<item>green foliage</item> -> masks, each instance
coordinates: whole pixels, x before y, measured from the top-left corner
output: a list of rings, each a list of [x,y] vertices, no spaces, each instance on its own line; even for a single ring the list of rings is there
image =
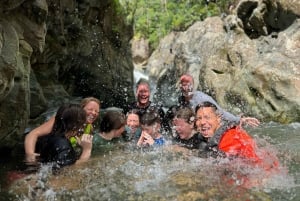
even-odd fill
[[[132,23],[134,27],[134,33],[135,37],[141,37],[148,38],[150,42],[150,46],[155,49],[160,39],[172,31],[184,31],[196,21],[203,20],[207,17],[219,15],[227,10],[228,5],[234,1],[232,0],[164,0],[119,0],[124,9],[127,19],[126,17],[128,23]]]

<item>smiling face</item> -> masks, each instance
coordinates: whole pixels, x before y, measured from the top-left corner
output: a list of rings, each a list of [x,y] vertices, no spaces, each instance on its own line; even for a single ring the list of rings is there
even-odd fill
[[[176,132],[180,138],[181,139],[187,140],[191,138],[193,133],[193,123],[191,123],[191,124],[185,121],[185,119],[180,118],[176,118],[173,120],[173,124],[175,131],[176,129]]]
[[[139,117],[137,114],[129,113],[131,114],[128,114],[126,123],[129,128],[130,128],[132,132],[136,132],[137,128],[140,126],[140,122]]]
[[[198,109],[196,113],[196,123],[197,131],[201,133],[205,138],[209,138],[213,136],[215,132],[220,126],[221,122],[221,118],[220,115],[217,114],[214,108],[210,107],[202,107]]]
[[[94,101],[91,101],[87,103],[83,108],[85,110],[87,117],[86,122],[88,123],[92,123],[96,120],[99,115],[99,113],[100,107],[98,103]]]
[[[180,89],[182,93],[183,96],[186,97],[190,96],[193,90],[193,77],[191,75],[185,74],[180,77]]]
[[[183,96],[186,97],[190,96],[190,95],[193,90],[193,84],[190,82],[189,82],[184,81],[180,83],[180,89],[182,93]]]
[[[141,83],[137,88],[136,92],[137,98],[138,106],[143,107],[144,107],[148,106],[150,99],[150,90],[149,85],[145,83]]]

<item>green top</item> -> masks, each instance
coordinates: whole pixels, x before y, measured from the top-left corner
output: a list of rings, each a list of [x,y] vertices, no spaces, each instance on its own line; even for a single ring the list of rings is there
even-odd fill
[[[116,138],[114,138],[111,140],[104,139],[103,137],[98,134],[100,133],[95,133],[93,139],[93,152],[102,152],[100,153],[112,151],[117,144],[124,141],[122,137]]]
[[[93,134],[92,131],[93,131],[92,124],[86,124],[84,128],[84,130],[83,134]],[[69,137],[71,138],[69,139],[71,143],[73,148],[77,147],[78,146],[77,141],[77,139],[76,138],[72,136],[73,137]]]

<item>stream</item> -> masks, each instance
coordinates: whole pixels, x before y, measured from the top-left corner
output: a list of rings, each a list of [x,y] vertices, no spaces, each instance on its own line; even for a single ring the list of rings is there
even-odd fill
[[[257,141],[259,146],[277,155],[280,161],[280,171],[266,175],[263,171],[248,166],[239,161],[230,161],[226,159],[209,159],[199,158],[196,151],[192,151],[185,149],[177,149],[169,140],[165,147],[151,150],[137,149],[133,143],[125,143],[117,144],[112,149],[94,153],[89,162],[64,168],[59,172],[54,174],[49,166],[43,165],[38,171],[11,183],[9,187],[5,187],[2,180],[1,200],[144,200],[253,200],[288,200],[295,201],[300,199],[300,123],[293,123],[286,125],[270,122],[255,128],[245,128]],[[256,180],[252,185],[245,185],[247,180]],[[0,168],[2,175],[5,165]]]

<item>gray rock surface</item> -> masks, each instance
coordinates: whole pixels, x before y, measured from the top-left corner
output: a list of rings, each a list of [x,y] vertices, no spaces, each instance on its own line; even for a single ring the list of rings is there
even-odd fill
[[[217,102],[227,110],[235,114],[242,114],[254,116],[264,121],[275,121],[284,123],[300,121],[300,18],[300,1],[276,1],[266,0],[262,1],[254,0],[240,1],[232,15],[223,18],[217,17],[208,18],[202,22],[197,22],[184,32],[172,33],[164,38],[148,60],[147,70],[152,78],[157,84],[156,101],[160,101],[167,107],[177,103],[178,90],[178,80],[181,74],[188,72],[195,78],[195,87],[215,98]]]
[[[124,23],[124,17],[118,11],[118,2],[107,0],[87,0],[83,1],[67,0],[36,0],[30,1],[26,0],[0,1],[0,147],[5,146],[12,147],[23,141],[23,133],[30,120],[35,120],[49,108],[56,107],[65,102],[72,100],[77,97],[95,96],[102,101],[102,108],[110,106],[120,107],[125,101],[133,99],[133,67],[129,41],[132,37],[132,26]]]

